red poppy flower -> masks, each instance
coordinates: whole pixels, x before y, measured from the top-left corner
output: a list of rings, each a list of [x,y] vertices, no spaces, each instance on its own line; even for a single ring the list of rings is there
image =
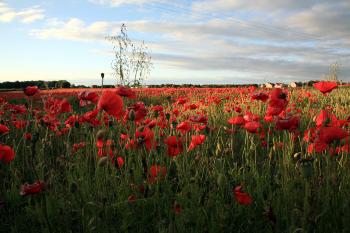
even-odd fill
[[[167,173],[167,169],[166,168],[159,165],[152,165],[150,168],[150,175],[153,177],[157,177],[159,176],[163,178],[165,177]]]
[[[155,143],[154,136],[154,132],[148,127],[143,128],[143,131],[140,132],[139,130],[136,131],[135,136],[136,136],[138,145],[142,145],[145,144],[147,150],[149,151],[154,147]]]
[[[146,119],[144,123],[151,129],[155,127],[158,123],[157,120],[153,119],[154,120],[147,119],[150,121],[146,122]]]
[[[271,122],[275,121],[274,120],[274,117],[271,115],[265,115],[264,117],[264,121],[268,123]]]
[[[58,99],[50,97],[49,97],[45,99],[45,103],[44,106],[45,110],[47,113],[48,114],[52,115],[52,116],[64,113],[71,112],[72,110],[72,108],[70,104],[65,98],[63,99]]]
[[[0,145],[0,160],[1,160],[5,163],[9,163],[14,160],[15,156],[15,154],[14,150],[10,147],[6,145]]]
[[[117,163],[119,168],[121,168],[124,164],[125,163],[123,157],[117,157]]]
[[[185,110],[190,109],[190,110],[194,110],[194,109],[198,108],[198,105],[197,105],[193,103],[194,104],[187,105],[185,106]]]
[[[330,92],[337,87],[337,83],[335,82],[324,81],[316,83],[315,83],[312,85],[322,93],[325,94]]]
[[[80,106],[85,106],[91,103],[92,103],[96,104],[99,99],[99,95],[98,97],[97,93],[93,92],[85,91],[83,91],[78,94],[78,97],[80,101]]]
[[[207,128],[207,126],[202,124],[194,124],[193,127],[194,130],[198,132],[199,131],[203,130]]]
[[[190,131],[192,127],[190,123],[187,121],[183,121],[185,122],[182,122],[176,126],[176,129],[179,131],[183,134],[185,134]]]
[[[72,107],[68,101],[66,100],[68,99],[63,99],[59,101],[58,102],[58,112],[59,114],[63,113],[67,113],[72,111]]]
[[[238,106],[239,107],[236,107],[234,108],[235,112],[240,113],[242,112],[242,108]]]
[[[39,88],[36,86],[29,86],[25,88],[24,91],[25,95],[30,96],[32,96],[39,92]]]
[[[193,116],[189,117],[189,120],[192,122],[207,124],[208,119],[209,118],[203,115],[195,115],[197,116]]]
[[[77,143],[73,144],[72,153],[74,154],[75,153],[80,149],[85,147],[86,145],[86,143],[84,142],[79,142],[81,143]]]
[[[311,128],[307,129],[304,133],[304,138],[303,136],[304,141],[309,142],[313,141],[315,139],[316,135],[316,128]]]
[[[22,129],[25,128],[28,123],[27,121],[23,120],[17,120],[12,122],[13,126],[14,126],[18,129]]]
[[[180,112],[176,107],[175,109],[173,109],[172,113],[176,116],[177,116],[181,113]]]
[[[183,149],[183,144],[181,138],[177,138],[176,136],[170,136],[165,140],[165,144],[167,144],[168,148],[168,155],[173,157],[178,155],[178,154],[182,153]]]
[[[204,143],[206,136],[204,135],[192,135],[191,143],[190,144],[188,150],[189,151],[193,149],[197,146]]]
[[[273,89],[270,93],[270,98],[273,100],[286,100],[287,96],[287,92],[280,88],[277,88]]]
[[[321,153],[327,149],[328,148],[328,144],[325,143],[318,140],[316,141],[315,142],[308,145],[307,152],[310,153],[316,152],[317,153]]]
[[[41,192],[44,190],[45,186],[44,182],[40,181],[38,181],[34,182],[36,183],[30,184],[27,183],[21,186],[20,195],[23,196],[31,195],[40,193]]]
[[[245,119],[241,116],[236,116],[228,119],[228,123],[232,125],[244,125],[245,123]]]
[[[261,92],[257,93],[255,93],[251,94],[251,99],[256,100],[260,100],[264,102],[266,102],[269,97],[268,94]]]
[[[136,94],[131,88],[123,86],[119,86],[116,91],[117,94],[121,96],[128,97],[126,98],[134,99],[136,98]]]
[[[253,133],[257,133],[262,127],[261,123],[257,121],[250,121],[252,122],[248,122],[244,124],[244,127],[248,132]]]
[[[167,174],[167,168],[159,165],[152,165],[149,170],[149,180],[147,180],[151,183],[154,183],[159,180],[161,180],[165,178]]]
[[[276,122],[276,129],[279,130],[287,130],[291,131],[297,129],[299,125],[300,121],[300,118],[296,116],[292,116],[294,117],[287,117],[285,118],[277,117]]]
[[[321,142],[329,144],[330,143],[336,140],[339,140],[349,136],[348,132],[341,128],[337,127],[322,127],[319,131],[318,138]]]
[[[125,112],[124,120],[131,120],[137,122],[135,123],[142,121],[145,117],[147,115],[148,111],[145,106],[143,102],[138,102],[127,108],[126,114]]]
[[[179,204],[175,201],[173,205],[173,210],[175,214],[180,214],[182,210],[181,206],[179,205],[181,204]]]
[[[163,106],[159,105],[154,106],[152,107],[152,111],[158,112],[162,112],[163,110]]]
[[[254,114],[249,111],[247,111],[243,117],[246,122],[255,121],[259,121],[260,117],[259,115]]]
[[[128,139],[130,140],[126,143],[125,148],[127,150],[137,148],[136,140],[132,139]]]
[[[10,111],[15,114],[23,114],[27,112],[27,110],[25,106],[23,105],[12,105]]]
[[[109,139],[110,140],[103,141],[103,139],[98,139],[96,145],[96,146],[98,149],[98,155],[99,157],[103,157],[109,155],[110,159],[112,159],[112,161],[114,157],[113,148],[113,141]]]
[[[24,133],[23,137],[24,137],[25,140],[31,140],[32,138],[32,134],[30,133]]]
[[[100,98],[98,104],[98,109],[102,109],[108,113],[108,114],[118,118],[121,116],[123,109],[123,101],[121,97],[119,95],[112,91],[108,90],[104,90],[101,97]]]
[[[233,191],[235,198],[236,201],[241,205],[250,205],[252,202],[253,201],[251,196],[248,194],[242,191],[242,187],[240,186],[238,186],[234,188]]]
[[[325,110],[321,110],[320,114],[318,115],[317,116],[315,120],[316,121],[316,125],[317,127],[326,126],[340,126],[340,122],[339,121],[335,115],[331,113],[329,113]]]
[[[5,134],[7,134],[9,131],[9,129],[6,125],[0,124],[0,135]]]
[[[279,115],[286,107],[288,103],[287,99],[287,95],[282,89],[278,88],[276,88],[270,92],[270,98],[266,112],[266,115],[273,115],[271,116]]]
[[[87,122],[93,125],[94,126],[100,125],[101,123],[100,121],[96,119],[97,116],[99,111],[100,110],[96,109],[85,113],[81,118],[80,120],[79,118],[79,123]]]
[[[128,202],[130,203],[134,203],[137,199],[136,195],[134,194],[130,195],[128,197]]]
[[[176,102],[177,104],[182,105],[186,103],[187,101],[187,99],[183,97],[179,97]]]

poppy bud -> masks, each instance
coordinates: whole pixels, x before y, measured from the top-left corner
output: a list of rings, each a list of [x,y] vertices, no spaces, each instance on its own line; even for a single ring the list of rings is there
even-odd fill
[[[224,175],[220,173],[217,178],[217,183],[218,187],[226,187],[227,183],[226,175],[225,177]]]
[[[301,152],[298,152],[293,155],[293,159],[298,160],[301,158]]]
[[[108,161],[108,159],[105,155],[104,157],[101,157],[98,162],[98,166],[100,166],[101,167],[106,165]]]
[[[98,131],[96,135],[97,139],[100,140],[104,140],[106,136],[107,132],[106,130],[102,129]]]
[[[169,120],[170,118],[170,114],[168,112],[166,115],[166,119]]]
[[[130,110],[128,115],[128,119],[131,121],[134,121],[135,119],[135,111],[134,110]]]

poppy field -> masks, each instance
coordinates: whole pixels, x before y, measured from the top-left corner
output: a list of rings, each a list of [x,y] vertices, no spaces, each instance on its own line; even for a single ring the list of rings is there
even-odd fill
[[[324,81],[307,88],[281,88],[269,89],[253,87],[219,88],[144,88],[132,89],[122,86],[112,89],[73,89],[45,91],[29,85],[23,92],[0,92],[0,232],[230,232],[350,232],[350,152],[349,135],[350,113],[350,87]]]

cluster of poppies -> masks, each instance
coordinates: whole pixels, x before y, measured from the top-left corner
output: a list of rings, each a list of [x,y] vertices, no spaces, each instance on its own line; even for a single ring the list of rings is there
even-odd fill
[[[35,123],[47,128],[57,136],[65,135],[74,127],[92,126],[107,129],[115,124],[121,125],[126,129],[113,136],[107,133],[97,133],[96,140],[97,155],[100,166],[108,162],[120,169],[123,167],[125,158],[120,150],[144,150],[150,152],[158,150],[164,145],[167,156],[174,159],[178,156],[189,154],[198,149],[204,151],[208,133],[218,129],[209,124],[209,107],[222,108],[232,116],[226,120],[231,127],[225,127],[228,134],[237,134],[242,131],[258,136],[262,146],[269,146],[265,135],[274,133],[272,129],[279,131],[287,131],[293,134],[294,139],[303,134],[300,130],[301,114],[302,110],[297,108],[295,103],[290,103],[290,94],[286,89],[277,88],[270,90],[265,89],[257,91],[255,87],[219,90],[211,89],[204,89],[206,96],[202,98],[198,98],[200,92],[194,89],[186,94],[182,91],[168,90],[162,91],[169,96],[165,104],[148,106],[144,103],[136,100],[137,93],[131,88],[121,86],[114,89],[105,89],[101,93],[84,90],[77,95],[80,108],[91,108],[80,114],[74,113],[72,106],[66,98],[56,98],[49,96],[43,98],[43,108],[14,105],[1,99],[1,113],[9,112],[9,118],[0,125],[0,136],[9,134],[11,127],[24,130],[30,123],[22,116],[29,113],[33,118],[31,123]],[[324,152],[328,149],[333,153],[350,152],[349,145],[349,134],[346,128],[349,123],[349,119],[338,119],[331,110],[322,110],[315,119],[315,127],[308,128],[304,133],[303,139],[308,143],[307,149],[309,153],[319,153]],[[151,184],[163,181],[167,175],[167,167],[160,164],[145,164],[145,181]],[[21,195],[29,195],[39,193],[45,189],[44,181],[37,181],[32,184],[26,184],[21,187]],[[238,204],[249,205],[253,202],[253,198],[243,190],[242,186],[238,186],[233,189],[233,194]],[[0,162],[9,163],[16,157],[14,151],[9,145],[0,144]],[[322,94],[326,95],[336,88],[337,84],[333,82],[320,82],[313,84]],[[75,154],[86,147],[87,143],[83,141],[73,142],[71,153]],[[257,103],[264,105],[265,111],[262,116],[251,110],[249,105]],[[27,87],[24,92],[30,99],[40,91],[38,87]],[[32,140],[31,132],[24,132],[23,137],[27,140]],[[173,205],[176,213],[180,212],[181,206],[177,202]],[[130,202],[136,201],[136,194],[130,196]],[[308,91],[305,95],[312,101],[311,95]],[[158,93],[154,90],[148,91]]]

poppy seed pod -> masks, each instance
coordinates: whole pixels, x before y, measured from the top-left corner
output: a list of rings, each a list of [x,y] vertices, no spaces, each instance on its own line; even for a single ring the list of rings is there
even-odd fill
[[[107,132],[105,129],[102,129],[98,131],[96,135],[97,139],[100,140],[104,140],[106,138]]]

